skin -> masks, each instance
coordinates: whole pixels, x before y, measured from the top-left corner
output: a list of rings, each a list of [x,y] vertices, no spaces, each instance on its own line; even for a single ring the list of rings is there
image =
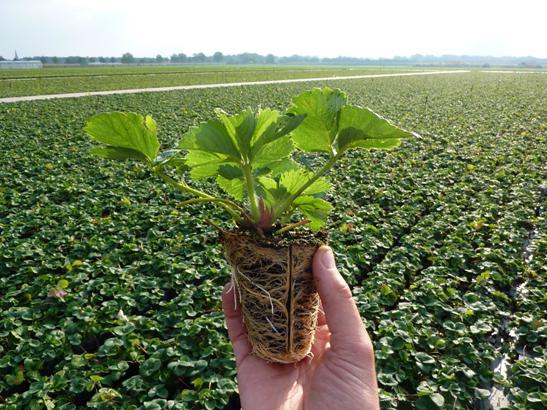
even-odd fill
[[[239,306],[234,310],[233,294],[229,285],[225,287],[223,294],[223,306],[229,335],[235,355],[241,405],[244,410],[305,410],[342,409],[347,410],[380,409],[372,343],[364,327],[350,290],[347,284],[336,268],[334,256],[330,247],[323,246],[314,255],[313,266],[314,280],[322,303],[311,357],[294,364],[283,365],[269,363],[251,355],[251,349],[243,323]]]

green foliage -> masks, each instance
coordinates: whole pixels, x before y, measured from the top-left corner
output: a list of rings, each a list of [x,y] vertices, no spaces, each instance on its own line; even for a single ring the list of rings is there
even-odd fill
[[[101,143],[106,144],[106,147],[92,150],[92,153],[111,159],[119,160],[132,159],[142,160],[146,159],[150,161],[157,157],[160,145],[157,138],[157,126],[154,120],[148,116],[144,117],[134,113],[128,113],[115,112],[107,114],[99,114],[90,119],[83,130],[94,140]]]
[[[199,91],[108,96],[0,105],[0,140],[6,148],[0,151],[0,408],[138,408],[227,409],[236,407],[235,365],[220,306],[220,291],[231,275],[214,240],[215,231],[202,220],[217,217],[216,209],[204,206],[179,208],[180,201],[192,197],[171,191],[141,166],[128,162],[109,162],[88,153],[92,143],[81,131],[82,124],[98,111],[148,112],[158,122],[163,146],[177,146],[180,135],[196,123],[216,118],[213,107],[220,106],[233,113],[265,106],[281,109],[309,86],[294,84]],[[547,252],[544,185],[545,142],[544,75],[468,74],[453,76],[391,78],[340,82],[336,84],[352,97],[352,104],[364,105],[423,135],[421,139],[404,139],[401,150],[348,151],[328,177],[332,188],[323,199],[332,204],[330,245],[336,250],[340,270],[352,287],[357,304],[374,344],[383,409],[428,407],[473,410],[493,381],[501,378],[490,367],[499,354],[507,355],[511,373],[502,386],[511,401],[511,409],[545,409],[546,301],[545,256]],[[297,153],[297,159],[312,169],[323,164],[324,159]],[[52,288],[68,292],[62,299],[47,296]],[[185,178],[190,171],[179,164],[176,172]],[[162,362],[158,370],[152,370],[150,358]],[[219,197],[224,191],[213,187],[210,192]]]
[[[94,66],[71,68],[17,69],[19,70],[0,69],[0,97],[54,94],[75,92],[117,90],[204,84],[232,83],[271,80],[359,75],[419,71],[408,67],[369,67],[295,66],[291,65],[274,67],[270,66],[204,65],[205,66],[185,65],[183,66],[134,66],[100,67]]]
[[[401,139],[410,137],[414,134],[396,127],[370,110],[362,107],[347,105],[347,96],[340,90],[334,90],[328,89],[314,89],[294,98],[288,113],[305,115],[305,119],[302,125],[293,132],[292,136],[298,147],[307,152],[324,152],[334,156],[352,148],[360,147],[370,149],[392,149],[399,145]]]
[[[401,138],[407,138],[413,135],[393,125],[368,109],[347,105],[347,97],[340,89],[316,88],[294,97],[287,115],[271,109],[246,110],[231,116],[217,109],[217,117],[192,128],[185,133],[178,145],[178,149],[188,151],[184,164],[189,167],[191,178],[198,180],[213,177],[220,188],[235,200],[246,202],[249,212],[238,215],[242,208],[231,205],[230,201],[190,188],[187,183],[178,183],[165,174],[163,168],[172,163],[171,159],[155,161],[159,147],[155,122],[151,117],[119,112],[99,114],[89,120],[83,130],[91,137],[107,146],[92,149],[91,153],[115,160],[146,160],[151,169],[177,188],[197,195],[196,199],[187,202],[214,202],[225,208],[232,206],[231,215],[241,227],[251,221],[260,234],[269,233],[279,220],[291,222],[292,213],[299,210],[313,231],[319,231],[325,224],[332,205],[320,198],[331,187],[323,177],[349,148],[390,149],[399,145]],[[330,157],[327,163],[314,172],[292,160],[295,146],[306,152],[327,152]]]

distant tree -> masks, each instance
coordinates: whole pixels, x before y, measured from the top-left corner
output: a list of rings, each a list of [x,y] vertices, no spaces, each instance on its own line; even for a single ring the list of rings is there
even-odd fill
[[[203,53],[199,52],[201,53],[194,54],[192,57],[192,61],[198,63],[202,63],[207,61],[207,56]]]
[[[41,58],[40,56],[40,60],[43,64],[47,64],[48,63],[48,59],[46,57],[42,56]]]
[[[13,61],[17,61],[19,60],[18,55],[16,49],[15,51]]]
[[[54,64],[58,64],[59,62],[59,58],[56,56],[55,55],[52,59],[52,63]]]
[[[188,58],[186,54],[182,53],[178,53],[180,54],[173,54],[170,59],[172,63],[183,63],[187,62]]]
[[[265,59],[265,63],[268,64],[275,64],[275,56],[272,54],[268,54]]]
[[[236,56],[236,64],[258,64],[263,63],[264,59],[264,57],[259,55],[255,53],[241,53]]]
[[[89,57],[89,62],[92,63],[96,62],[98,60],[94,57]]]
[[[99,57],[98,59],[100,63],[106,63],[107,61],[108,60],[104,57]]]
[[[115,63],[116,62],[116,58],[114,57],[110,57],[110,61],[111,63]]]
[[[159,53],[156,57],[156,61],[159,63],[163,62],[164,60],[164,59]]]
[[[121,58],[121,62],[124,64],[130,64],[135,62],[135,59],[131,53],[127,52],[128,53],[124,53]]]
[[[2,56],[0,56],[0,61],[5,61],[5,58]]]
[[[222,52],[217,51],[217,52],[214,53],[213,58],[213,62],[216,63],[222,63],[224,59],[224,56]]]

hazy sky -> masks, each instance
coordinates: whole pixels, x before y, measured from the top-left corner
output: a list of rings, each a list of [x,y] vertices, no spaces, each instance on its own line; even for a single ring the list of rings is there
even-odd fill
[[[0,0],[0,55],[12,59],[15,48],[20,56],[47,55],[118,56],[128,51],[137,57],[184,52],[188,55],[199,52],[209,55],[219,50],[225,54],[247,52],[281,55],[315,55],[324,57],[347,56],[379,58],[416,54],[460,54],[501,56],[505,55],[547,57],[547,0],[451,0],[328,0],[147,0]]]

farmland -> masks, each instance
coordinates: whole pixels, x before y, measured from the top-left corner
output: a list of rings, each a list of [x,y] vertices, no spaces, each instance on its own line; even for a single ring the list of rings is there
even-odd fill
[[[329,200],[336,206],[328,226],[340,269],[348,281],[375,346],[382,409],[480,408],[494,382],[511,400],[510,409],[541,409],[547,404],[547,306],[545,194],[546,122],[545,75],[490,74],[476,72],[465,74],[246,87],[0,104],[0,313],[0,407],[7,408],[169,408],[210,409],[237,408],[234,357],[224,328],[220,292],[230,276],[213,228],[197,215],[213,213],[213,208],[180,208],[178,204],[187,197],[172,191],[138,165],[103,161],[87,153],[92,144],[81,131],[86,119],[97,112],[116,110],[151,114],[158,123],[162,148],[172,147],[191,125],[212,117],[217,106],[232,114],[251,105],[284,109],[292,96],[312,86],[332,85],[346,90],[352,103],[367,106],[422,137],[404,142],[398,151],[352,152],[330,176],[334,188]],[[505,356],[510,370],[506,376],[491,369],[498,358]],[[50,92],[47,79],[45,87],[17,92]],[[0,95],[20,95],[6,89],[0,88]]]
[[[423,71],[422,69],[410,68],[315,66],[238,66],[234,67],[226,66],[159,66],[154,67],[98,67],[76,68],[55,68],[16,70],[0,70],[0,97],[5,97],[90,91],[98,91],[124,89],[201,84],[224,83],[299,78],[307,78],[341,76],[416,71]]]

